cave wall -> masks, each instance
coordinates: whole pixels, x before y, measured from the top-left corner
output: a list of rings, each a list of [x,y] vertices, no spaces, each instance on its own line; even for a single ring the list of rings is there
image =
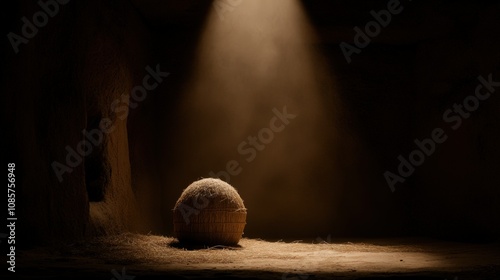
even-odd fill
[[[8,42],[4,45],[6,62],[3,86],[7,102],[6,115],[10,148],[8,155],[17,165],[16,171],[18,178],[17,193],[19,225],[18,232],[24,244],[71,241],[98,234],[107,234],[133,228],[136,206],[131,184],[126,122],[128,117],[123,110],[119,113],[117,107],[124,108],[131,90],[139,81],[139,72],[145,64],[143,47],[145,42],[141,22],[128,2],[120,1],[47,1],[51,15],[45,20],[39,13],[45,9],[34,1],[19,1],[9,9],[10,31],[23,37],[23,15],[33,24],[33,15],[38,12],[38,28],[26,43],[19,44],[17,54]],[[111,106],[115,100],[121,100],[115,106]]]

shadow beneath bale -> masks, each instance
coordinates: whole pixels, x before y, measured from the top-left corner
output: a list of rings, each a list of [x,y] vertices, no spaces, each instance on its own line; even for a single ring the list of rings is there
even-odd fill
[[[186,242],[181,242],[177,240],[173,240],[166,246],[179,249],[190,250],[188,251],[195,250],[220,250],[224,249],[231,250],[240,250],[244,248],[242,246],[238,244],[229,246],[227,245],[209,245],[196,243]]]

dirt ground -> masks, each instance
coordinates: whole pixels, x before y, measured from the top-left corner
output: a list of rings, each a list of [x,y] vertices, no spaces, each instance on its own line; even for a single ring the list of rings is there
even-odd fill
[[[237,247],[185,248],[173,238],[153,235],[125,234],[65,246],[56,249],[40,248],[17,252],[16,273],[7,273],[8,279],[112,279],[117,280],[150,279],[236,278],[243,279],[441,279],[457,280],[474,279],[498,279],[500,275],[500,244],[467,244],[418,239],[393,239],[338,241],[317,243],[295,242],[271,242],[255,239],[242,239]]]

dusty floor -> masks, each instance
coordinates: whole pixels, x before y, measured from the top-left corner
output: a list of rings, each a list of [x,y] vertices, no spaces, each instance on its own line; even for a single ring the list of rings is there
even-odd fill
[[[45,248],[18,252],[16,279],[46,278],[55,279],[101,279],[130,280],[134,279],[211,278],[274,279],[445,279],[453,280],[474,279],[500,279],[500,244],[469,244],[410,239],[392,239],[314,244],[302,243],[269,242],[252,239],[242,239],[238,248],[218,248],[187,249],[179,246],[173,238],[149,235],[126,234],[49,250]],[[8,273],[9,279],[15,275]]]

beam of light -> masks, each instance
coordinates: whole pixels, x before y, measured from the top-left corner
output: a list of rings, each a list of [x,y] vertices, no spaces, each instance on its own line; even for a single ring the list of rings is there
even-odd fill
[[[332,119],[333,89],[331,76],[315,48],[316,38],[299,2],[295,0],[248,0],[224,13],[224,19],[215,9],[208,18],[199,45],[191,78],[184,90],[178,111],[179,128],[175,136],[178,140],[176,160],[179,167],[164,176],[178,176],[208,177],[209,171],[222,171],[229,160],[236,160],[243,169],[242,173],[231,178],[231,182],[238,188],[250,210],[248,223],[262,228],[271,225],[277,217],[285,217],[282,231],[297,230],[297,225],[321,225],[331,211],[331,199],[324,199],[333,196],[331,179],[321,178],[322,173],[332,175],[331,153],[335,144],[333,137],[335,129]],[[242,155],[237,148],[250,135],[255,135],[263,128],[269,126],[269,121],[273,116],[273,108],[280,110],[285,106],[288,112],[298,116],[283,131],[275,134],[273,140],[250,161],[248,155]],[[171,195],[178,196],[177,189]],[[324,187],[311,188],[320,184]]]

